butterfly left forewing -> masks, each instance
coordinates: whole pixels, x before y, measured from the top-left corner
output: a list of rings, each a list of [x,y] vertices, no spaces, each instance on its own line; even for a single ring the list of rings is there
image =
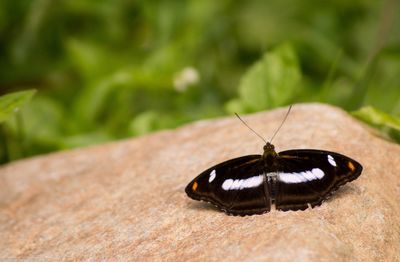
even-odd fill
[[[188,196],[196,200],[201,200],[209,202],[215,205],[228,214],[239,215],[248,215],[268,212],[270,209],[270,201],[268,192],[268,186],[265,180],[265,174],[262,161],[260,155],[250,155],[227,161],[207,169],[189,183],[185,190]]]
[[[337,153],[319,150],[291,150],[280,152],[277,158],[276,187],[275,204],[277,209],[282,210],[303,210],[311,205],[313,207],[319,205],[342,185],[357,178],[361,174],[362,166],[356,161],[343,155]]]

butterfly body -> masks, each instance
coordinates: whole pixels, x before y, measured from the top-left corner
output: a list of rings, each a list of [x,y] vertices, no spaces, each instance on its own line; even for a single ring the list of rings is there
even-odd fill
[[[188,184],[185,190],[188,196],[193,199],[209,202],[229,214],[236,215],[249,215],[265,213],[270,211],[272,206],[279,210],[304,210],[309,207],[318,206],[342,185],[355,179],[361,174],[362,166],[356,161],[346,156],[333,152],[307,149],[291,150],[276,153],[273,145],[268,142],[264,147],[264,155],[249,155],[225,161],[206,170],[199,175]]]

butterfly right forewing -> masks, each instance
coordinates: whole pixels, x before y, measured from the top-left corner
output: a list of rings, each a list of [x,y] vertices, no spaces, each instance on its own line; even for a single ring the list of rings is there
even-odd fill
[[[342,185],[355,179],[361,174],[362,168],[360,164],[356,161],[343,155],[333,152],[318,150],[302,149],[304,150],[292,150],[280,152],[277,160],[279,168],[276,185],[277,193],[275,197],[275,205],[278,210],[303,210],[310,206],[318,206]]]

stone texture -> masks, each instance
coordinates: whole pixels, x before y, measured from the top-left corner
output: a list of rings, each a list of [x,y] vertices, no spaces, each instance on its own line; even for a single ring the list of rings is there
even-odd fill
[[[222,260],[269,261],[400,261],[400,251],[400,147],[380,138],[368,128],[339,109],[319,104],[294,105],[291,115],[274,141],[277,151],[298,148],[314,148],[330,150],[345,154],[359,161],[364,167],[363,174],[355,181],[344,186],[330,199],[317,208],[294,212],[273,211],[267,214],[244,217],[228,216],[206,203],[194,201],[185,196],[184,187],[195,176],[209,166],[234,157],[262,152],[263,143],[234,117],[199,122],[174,130],[109,144],[46,155],[9,164],[0,168],[0,261],[27,260],[32,261],[89,260],[96,261],[100,260],[141,261],[146,260],[217,261]],[[244,117],[253,128],[269,137],[280,123],[287,109],[283,108]]]

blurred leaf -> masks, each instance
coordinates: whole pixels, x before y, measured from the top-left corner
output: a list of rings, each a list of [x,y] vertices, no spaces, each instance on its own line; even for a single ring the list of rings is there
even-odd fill
[[[161,117],[155,112],[151,111],[147,111],[143,113],[134,118],[134,120],[130,123],[129,128],[130,132],[135,135],[142,135],[154,130],[157,124],[157,120]]]
[[[400,131],[400,117],[396,117],[388,114],[375,108],[371,106],[367,106],[357,110],[359,111],[352,112],[353,115],[367,123],[378,127],[387,127]]]
[[[60,142],[60,149],[69,149],[77,147],[82,147],[91,145],[96,144],[104,143],[110,141],[111,139],[109,136],[103,133],[99,132],[91,132],[93,133],[78,134],[80,135],[72,136],[67,136],[61,141]]]
[[[104,65],[102,54],[101,50],[96,45],[75,39],[71,39],[66,42],[66,47],[68,51],[68,56],[71,62],[79,73],[85,78],[89,78],[90,76],[94,76],[99,73],[103,69]]]
[[[29,108],[25,108],[21,113],[24,121],[24,127],[26,134],[25,133],[27,140],[31,143],[41,144],[46,148],[52,148],[53,150],[59,148],[59,144],[64,135],[62,129],[67,125],[68,121],[67,117],[64,112],[61,104],[47,96],[39,95],[31,101]],[[15,130],[17,126],[10,125],[10,128]]]
[[[225,104],[225,108],[227,112],[233,113],[237,112],[236,113],[240,112],[241,113],[246,111],[244,107],[243,108],[243,104],[240,99],[233,99],[231,100]]]
[[[396,112],[396,110],[400,109],[400,84],[400,52],[397,54],[393,52],[382,52],[378,57],[373,69],[371,71],[367,85],[368,89],[363,103],[380,109],[386,112]]]
[[[301,87],[300,85],[301,74],[295,52],[290,45],[284,44],[265,54],[262,59],[254,64],[246,73],[241,80],[239,88],[239,100],[235,100],[226,106],[228,111],[234,109],[249,112],[264,110],[284,105],[290,102]]]
[[[5,121],[12,115],[18,111],[22,107],[27,103],[28,103],[36,91],[37,90],[30,90],[26,91],[22,91],[4,95],[0,97],[0,123],[4,122]]]

